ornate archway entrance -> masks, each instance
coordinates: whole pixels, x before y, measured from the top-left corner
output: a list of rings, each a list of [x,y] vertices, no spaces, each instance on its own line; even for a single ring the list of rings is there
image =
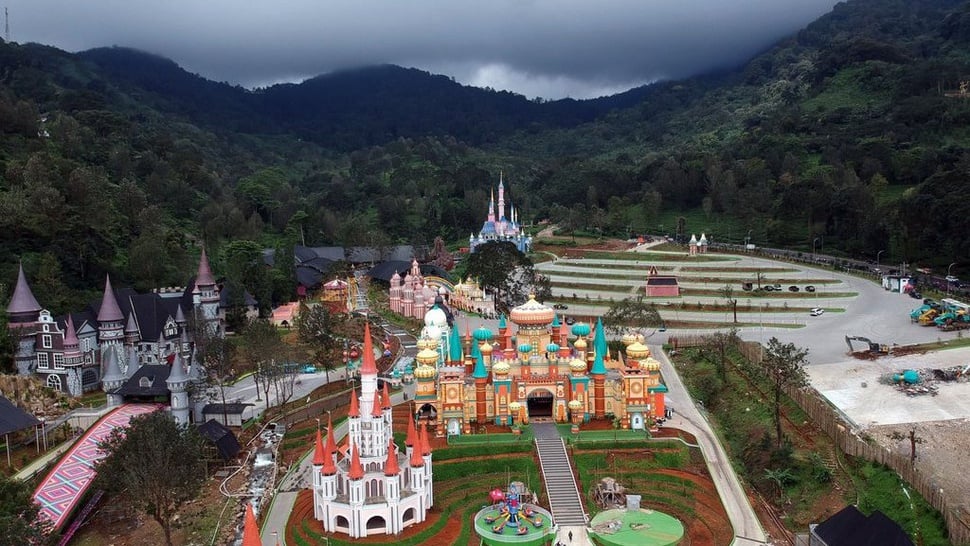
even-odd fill
[[[553,410],[554,396],[551,391],[544,389],[537,389],[528,394],[527,403],[528,414],[530,419],[541,418],[549,418],[553,417]]]

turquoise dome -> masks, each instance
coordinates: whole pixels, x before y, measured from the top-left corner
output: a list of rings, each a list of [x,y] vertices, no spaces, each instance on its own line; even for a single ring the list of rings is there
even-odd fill
[[[494,336],[491,330],[483,326],[474,331],[473,336],[479,342],[492,340]]]
[[[533,350],[531,344],[525,343],[520,345],[519,344],[518,348],[521,353],[529,353]]]
[[[559,351],[559,345],[555,343],[549,343],[546,348],[547,352],[554,353]]]
[[[585,323],[578,323],[573,325],[571,329],[571,333],[576,336],[585,337],[589,335],[591,331],[590,325]]]

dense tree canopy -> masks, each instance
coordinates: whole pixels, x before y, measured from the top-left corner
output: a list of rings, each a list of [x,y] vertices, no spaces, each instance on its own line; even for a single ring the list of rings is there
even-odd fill
[[[50,526],[39,514],[40,507],[34,500],[31,486],[27,483],[16,479],[0,476],[0,546],[21,546],[54,544],[56,536],[49,534]]]

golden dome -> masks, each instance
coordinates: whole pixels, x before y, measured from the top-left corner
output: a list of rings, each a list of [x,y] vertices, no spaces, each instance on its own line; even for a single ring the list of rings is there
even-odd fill
[[[573,399],[575,400],[571,400],[568,404],[568,408],[572,411],[577,411],[582,409],[583,405],[583,403],[579,400]]]
[[[503,376],[507,375],[510,371],[510,364],[505,361],[500,361],[492,364],[492,371],[494,375],[499,376]]]
[[[659,371],[661,366],[659,362],[655,359],[649,356],[645,361],[641,363],[641,367],[646,370],[652,372]]]
[[[555,316],[555,311],[551,308],[544,305],[535,300],[535,295],[530,295],[529,300],[525,303],[512,309],[510,313],[510,317],[511,321],[518,325],[530,325],[537,326],[550,324]]]
[[[581,359],[576,358],[572,360],[569,364],[570,370],[575,373],[585,373],[587,370],[587,366],[586,362]]]
[[[493,347],[491,343],[485,342],[479,346],[480,351],[484,354],[491,354],[493,351]]]
[[[643,359],[649,357],[651,353],[649,348],[637,341],[628,346],[626,350],[626,354],[629,358],[638,360]]]
[[[516,401],[511,401],[508,406],[509,410],[513,412],[517,412],[521,409],[522,405],[522,404]]]
[[[431,339],[424,337],[417,340],[416,345],[419,350],[430,348],[432,341]]]
[[[621,341],[623,345],[628,347],[637,341],[637,336],[632,332],[627,332],[622,336]]]
[[[435,377],[437,371],[435,367],[424,364],[421,364],[414,372],[415,377],[419,379],[430,379]]]
[[[424,348],[418,352],[415,358],[419,364],[424,365],[433,365],[437,363],[439,356],[437,352],[429,348]]]
[[[588,346],[584,338],[578,338],[574,343],[574,347],[578,349],[584,349]]]

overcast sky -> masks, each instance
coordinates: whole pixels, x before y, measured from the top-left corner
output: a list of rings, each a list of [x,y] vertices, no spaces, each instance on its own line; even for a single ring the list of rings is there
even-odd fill
[[[0,5],[9,7],[10,37],[15,42],[39,42],[71,51],[114,45],[133,47],[171,58],[186,69],[214,80],[254,87],[285,81],[296,81],[343,68],[386,63],[415,67],[451,76],[462,83],[511,90],[528,96],[584,98],[610,94],[659,79],[684,77],[718,67],[736,65],[829,11],[836,0],[266,0],[260,3],[245,0],[0,0]]]

